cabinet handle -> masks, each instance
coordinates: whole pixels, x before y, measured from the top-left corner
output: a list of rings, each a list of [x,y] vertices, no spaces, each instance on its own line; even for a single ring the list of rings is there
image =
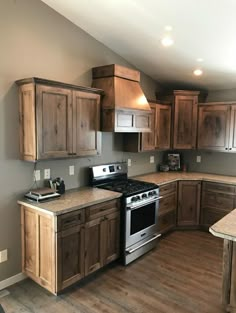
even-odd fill
[[[68,153],[68,155],[76,155],[76,153]]]

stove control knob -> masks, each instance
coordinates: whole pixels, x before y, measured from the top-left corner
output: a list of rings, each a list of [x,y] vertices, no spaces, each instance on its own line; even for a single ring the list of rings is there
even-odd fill
[[[136,197],[135,196],[131,198],[131,202],[133,202],[137,201]]]
[[[157,192],[154,190],[152,193],[152,195],[157,195]]]
[[[147,194],[142,194],[142,199],[143,199],[147,198]]]
[[[141,199],[140,196],[136,196],[136,201],[140,200]]]
[[[149,193],[148,191],[148,196],[153,196],[153,192],[151,190]]]
[[[103,168],[103,172],[106,172],[106,168]]]
[[[121,166],[119,164],[117,167],[117,170],[121,170]]]

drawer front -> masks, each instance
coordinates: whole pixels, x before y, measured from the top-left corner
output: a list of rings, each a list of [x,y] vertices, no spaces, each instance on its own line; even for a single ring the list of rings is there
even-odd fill
[[[233,195],[221,193],[212,192],[208,191],[204,191],[203,193],[202,202],[202,206],[205,207],[205,206],[218,208],[223,210],[230,211],[234,208],[234,200],[235,196]]]
[[[81,224],[85,222],[85,209],[81,209],[79,210],[78,210],[58,216],[57,221],[57,229],[58,231],[62,231],[67,229]]]
[[[94,219],[99,218],[108,214],[113,213],[119,210],[119,208],[120,200],[113,200],[101,203],[91,206],[86,208],[86,221],[90,221]]]
[[[158,232],[163,233],[167,232],[167,231],[176,226],[176,216],[175,211],[171,212],[170,212],[159,217],[158,218]]]
[[[208,226],[211,226],[222,218],[230,212],[228,212],[223,210],[219,210],[211,208],[204,207],[206,208],[202,208],[202,215],[201,220],[202,220],[201,224]]]
[[[215,183],[205,182],[203,182],[203,190],[213,191],[217,192],[221,192],[233,194],[235,193],[235,186],[231,185]]]
[[[176,210],[177,204],[177,195],[175,191],[174,193],[168,194],[164,196],[163,197],[159,202],[159,216],[167,211],[174,210]]]
[[[177,192],[177,183],[175,182],[171,183],[170,183],[163,185],[162,184],[159,188],[160,194],[160,196],[162,196],[169,193],[173,192]]]

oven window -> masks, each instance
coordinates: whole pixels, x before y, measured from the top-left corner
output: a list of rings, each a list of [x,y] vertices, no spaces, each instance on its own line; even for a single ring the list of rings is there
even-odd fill
[[[131,211],[131,235],[132,235],[146,228],[155,224],[156,222],[156,202],[149,204],[139,208]]]

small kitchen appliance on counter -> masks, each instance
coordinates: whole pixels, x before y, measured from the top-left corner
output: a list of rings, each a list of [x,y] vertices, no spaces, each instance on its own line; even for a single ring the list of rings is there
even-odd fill
[[[122,193],[121,220],[121,252],[123,259],[123,263],[126,265],[133,261],[156,246],[158,237],[160,236],[157,231],[157,220],[159,204],[159,187],[155,184],[132,179],[128,179],[128,174],[127,165],[124,161],[120,163],[115,163],[90,167],[90,171],[91,185],[101,188]]]
[[[36,189],[33,189],[31,190],[23,196],[29,200],[39,202],[43,202],[47,201],[60,197],[60,194],[55,191],[57,190],[50,188],[40,188]]]

